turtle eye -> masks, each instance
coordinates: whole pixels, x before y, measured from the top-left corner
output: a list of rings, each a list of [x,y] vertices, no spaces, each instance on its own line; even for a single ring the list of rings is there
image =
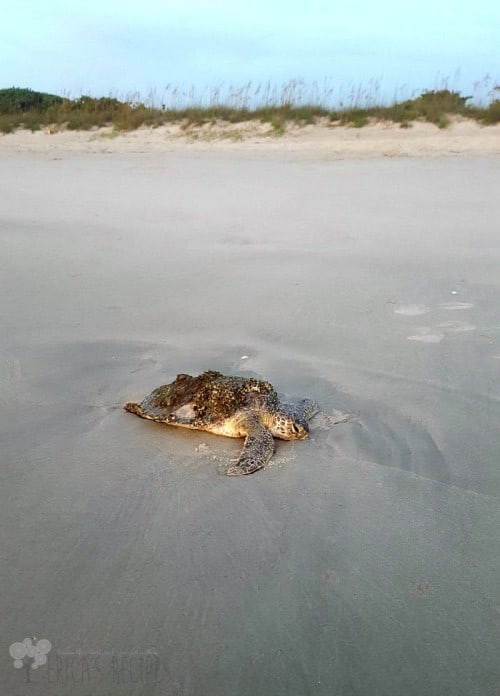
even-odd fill
[[[299,434],[299,429],[296,424],[292,424],[291,428],[293,433],[295,434]]]

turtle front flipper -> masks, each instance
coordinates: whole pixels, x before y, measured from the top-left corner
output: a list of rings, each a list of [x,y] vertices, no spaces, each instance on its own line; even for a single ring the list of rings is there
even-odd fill
[[[280,410],[296,418],[308,421],[314,417],[319,412],[319,408],[316,402],[308,398],[304,398],[297,404],[282,404],[282,405]]]
[[[250,474],[264,467],[271,457],[274,451],[274,440],[271,432],[257,421],[251,420],[248,424],[248,430],[242,452],[236,466],[230,467],[227,471],[227,475],[231,476],[244,475]]]
[[[311,419],[317,414],[319,413],[319,408],[317,403],[313,400],[308,398],[304,398],[299,404],[299,408],[301,412],[301,416],[307,421]]]

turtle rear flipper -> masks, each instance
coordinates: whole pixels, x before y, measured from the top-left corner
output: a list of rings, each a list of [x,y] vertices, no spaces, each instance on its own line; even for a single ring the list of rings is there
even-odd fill
[[[259,423],[252,420],[249,425],[242,452],[236,466],[230,467],[227,471],[227,475],[231,476],[244,475],[250,474],[264,467],[271,457],[274,451],[274,440],[270,431]]]
[[[155,402],[150,395],[140,403],[130,402],[126,403],[123,408],[128,411],[146,419],[162,423],[192,428],[197,429],[197,416],[194,404],[189,403],[176,407],[172,408],[160,403]]]
[[[124,409],[141,417],[145,417],[141,407],[139,403],[133,402],[126,402],[123,407]]]

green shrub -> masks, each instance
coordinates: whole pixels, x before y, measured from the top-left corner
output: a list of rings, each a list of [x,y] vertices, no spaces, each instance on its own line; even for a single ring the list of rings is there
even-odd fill
[[[492,125],[500,123],[500,100],[497,99],[490,104],[483,112],[480,116],[479,119],[481,122],[487,125]]]
[[[15,128],[15,126],[11,119],[8,117],[3,116],[5,115],[0,115],[0,132],[3,134],[8,134],[14,132]]]
[[[33,91],[29,89],[16,88],[0,89],[0,114],[10,114],[21,113],[32,109],[43,110],[54,104],[58,104],[63,101],[61,97],[55,95]]]
[[[394,120],[403,121],[415,120],[420,118],[426,121],[436,124],[438,127],[443,128],[449,125],[449,121],[448,116],[453,114],[462,115],[469,115],[469,109],[466,103],[471,97],[466,96],[464,97],[457,92],[450,91],[445,89],[445,90],[423,92],[420,96],[415,99],[393,105],[391,111],[394,116]]]

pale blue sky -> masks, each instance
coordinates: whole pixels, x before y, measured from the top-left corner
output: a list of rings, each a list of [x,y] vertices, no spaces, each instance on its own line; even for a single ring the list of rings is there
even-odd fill
[[[209,86],[252,83],[254,89],[258,83],[269,80],[278,85],[290,79],[303,78],[308,84],[319,81],[318,93],[325,92],[324,83],[334,91],[334,98],[360,85],[374,92],[373,80],[381,82],[380,95],[393,96],[397,87],[402,92],[440,88],[448,77],[448,87],[470,93],[475,83],[490,75],[489,86],[500,81],[500,0],[438,2],[434,0],[301,0],[256,0],[244,2],[224,0],[139,1],[119,0],[25,0],[22,4],[4,3],[0,27],[0,87],[19,86],[58,93],[126,96],[137,90],[144,97],[153,89],[160,101],[167,84],[195,85],[197,94],[201,96]]]

